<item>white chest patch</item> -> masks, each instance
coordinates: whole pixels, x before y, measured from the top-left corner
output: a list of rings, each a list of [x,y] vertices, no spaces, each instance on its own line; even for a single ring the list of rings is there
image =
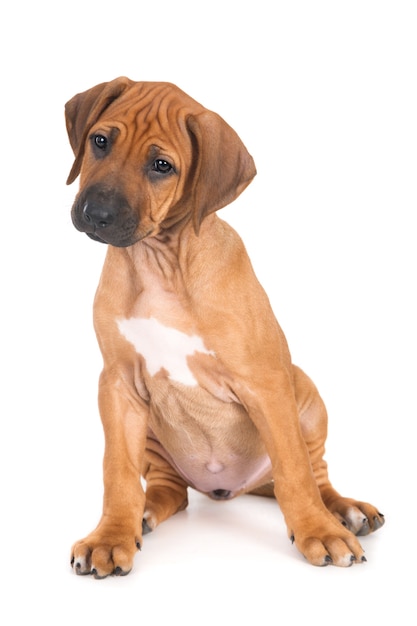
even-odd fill
[[[164,367],[171,379],[189,386],[197,386],[197,381],[188,365],[187,358],[197,352],[214,356],[214,352],[207,350],[201,338],[196,335],[188,335],[174,328],[165,326],[154,318],[131,318],[118,320],[118,327],[120,332],[134,347],[137,353],[142,355],[145,360],[148,372],[152,377]]]

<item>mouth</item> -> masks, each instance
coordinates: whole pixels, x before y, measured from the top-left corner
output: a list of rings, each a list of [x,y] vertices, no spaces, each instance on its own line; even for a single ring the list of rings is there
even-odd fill
[[[97,234],[92,232],[87,232],[89,233],[86,233],[89,238],[100,243],[106,244],[107,242],[100,238]]]
[[[87,236],[94,241],[104,244],[111,245],[115,247],[124,248],[129,247],[142,240],[152,235],[154,229],[151,228],[145,233],[134,238],[130,238],[125,240],[122,239],[118,240],[112,240],[112,238],[105,239],[99,236],[96,231],[92,232],[86,232],[84,231]]]
[[[115,247],[126,248],[124,247],[129,247],[135,244],[139,239],[131,239],[131,238],[123,240],[124,239],[117,240],[110,237],[107,239],[98,236],[96,232],[86,232],[87,236],[94,241],[104,244],[111,245]]]

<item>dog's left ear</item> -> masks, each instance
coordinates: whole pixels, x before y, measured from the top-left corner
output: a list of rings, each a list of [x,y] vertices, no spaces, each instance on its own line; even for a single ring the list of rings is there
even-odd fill
[[[235,200],[248,185],[256,174],[254,161],[236,132],[216,113],[208,111],[195,115],[190,115],[187,119],[187,125],[192,141],[196,160],[194,164],[191,185],[191,201],[193,205],[193,223],[195,231],[198,234],[201,223],[205,216],[225,206]]]
[[[108,106],[135,83],[126,77],[120,77],[109,82],[102,83],[84,92],[78,94],[66,103],[65,110],[66,126],[71,146],[75,155],[75,160],[67,180],[67,184],[71,184],[77,177],[80,172],[81,165],[84,154],[85,141],[89,130]]]

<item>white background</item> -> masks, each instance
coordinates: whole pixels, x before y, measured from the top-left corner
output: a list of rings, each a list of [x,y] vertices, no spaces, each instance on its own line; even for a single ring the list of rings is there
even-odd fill
[[[377,0],[171,1],[114,1],[29,2],[3,3],[1,10],[1,361],[1,539],[0,622],[9,625],[31,623],[54,624],[237,624],[284,623],[293,624],[411,623],[414,617],[415,492],[416,340],[415,332],[417,109],[417,23],[414,2]],[[78,185],[64,185],[73,159],[64,127],[63,104],[76,93],[121,74],[136,80],[170,80],[228,121],[240,135],[257,163],[258,176],[241,197],[221,213],[241,234],[288,339],[294,358],[314,379],[327,403],[330,419],[327,457],[334,486],[347,495],[374,502],[386,516],[386,525],[378,534],[362,539],[368,562],[348,569],[310,567],[289,542],[277,503],[247,496],[230,503],[216,503],[191,493],[190,507],[147,537],[130,576],[99,581],[74,575],[69,566],[70,545],[93,528],[101,515],[103,438],[96,403],[97,383],[101,362],[92,327],[91,308],[105,249],[74,230],[69,211]]]

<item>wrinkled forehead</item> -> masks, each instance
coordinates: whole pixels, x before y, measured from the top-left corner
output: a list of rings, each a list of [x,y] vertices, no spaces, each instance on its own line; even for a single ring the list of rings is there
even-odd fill
[[[124,126],[127,132],[138,134],[146,133],[148,136],[159,131],[173,137],[184,132],[187,117],[192,114],[197,115],[206,109],[174,85],[167,83],[160,83],[142,82],[134,85],[124,93],[105,110],[100,118],[99,122],[111,123]]]

